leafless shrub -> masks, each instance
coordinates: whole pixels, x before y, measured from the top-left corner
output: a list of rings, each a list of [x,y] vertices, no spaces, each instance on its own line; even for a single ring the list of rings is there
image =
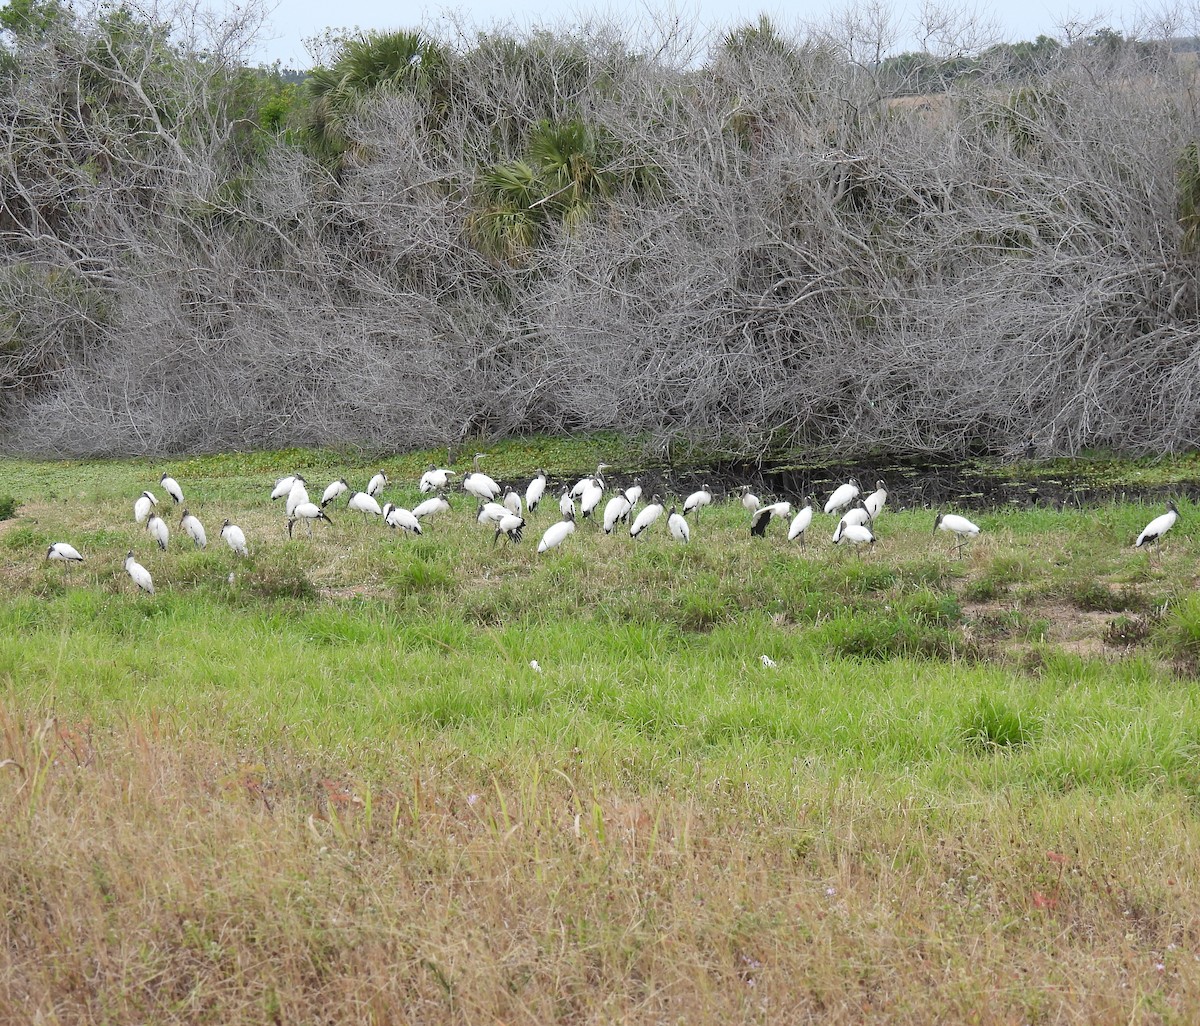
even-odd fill
[[[354,146],[334,170],[285,137],[269,142],[235,110],[230,85],[247,26],[225,26],[219,58],[178,60],[171,72],[118,60],[100,22],[64,40],[16,49],[19,72],[0,96],[0,297],[6,305],[0,384],[9,447],[51,453],[152,452],[303,443],[444,444],[470,434],[611,428],[746,453],[799,444],[847,453],[884,448],[923,453],[1012,452],[1032,433],[1042,452],[1075,452],[1088,445],[1144,452],[1196,444],[1200,420],[1192,330],[1199,312],[1194,263],[1179,222],[1179,159],[1196,136],[1193,66],[1163,45],[1078,26],[1029,54],[1017,79],[1012,49],[990,47],[978,24],[924,13],[934,51],[920,60],[959,62],[932,95],[899,97],[880,67],[895,28],[881,8],[792,35],[763,20],[714,42],[703,67],[685,63],[695,38],[659,38],[648,55],[609,30],[499,32],[451,41],[444,103],[434,111],[406,93],[373,92],[350,119]],[[606,134],[613,186],[575,222],[548,220],[516,259],[482,251],[467,229],[486,167],[524,157],[533,125],[577,119]],[[80,108],[78,82],[96,75],[116,97],[102,112]]]

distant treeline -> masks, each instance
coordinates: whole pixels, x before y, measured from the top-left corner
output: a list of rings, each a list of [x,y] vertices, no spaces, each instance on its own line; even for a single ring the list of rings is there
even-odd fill
[[[799,445],[826,452],[1005,453],[1107,447],[1136,452],[1192,447],[1200,436],[1200,207],[1195,36],[1137,39],[1108,29],[960,52],[885,57],[858,25],[787,35],[765,18],[734,30],[697,55],[684,27],[638,46],[608,28],[481,32],[444,40],[407,30],[341,40],[324,65],[302,72],[248,66],[243,57],[261,13],[250,7],[225,23],[166,21],[121,5],[84,12],[53,0],[13,0],[0,18],[0,441],[11,450],[48,454],[158,453],[297,444],[438,445],[477,435],[617,429],[652,445],[693,444],[721,454],[760,455]]]

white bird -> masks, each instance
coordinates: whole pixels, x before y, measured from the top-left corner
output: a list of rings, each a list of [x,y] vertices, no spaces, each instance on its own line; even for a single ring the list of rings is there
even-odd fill
[[[631,506],[625,494],[619,494],[609,500],[605,507],[603,515],[603,529],[605,534],[611,534],[617,522],[628,515]]]
[[[73,546],[65,542],[57,542],[48,547],[46,559],[51,560],[56,560],[68,562],[80,562],[85,559]]]
[[[183,502],[183,493],[181,488],[175,479],[164,472],[160,479],[160,483],[175,504],[179,504]]]
[[[204,549],[207,543],[206,532],[200,521],[185,508],[181,514],[180,524],[185,533],[192,539],[197,549]]]
[[[1159,542],[1164,534],[1172,528],[1178,519],[1178,510],[1173,500],[1167,500],[1167,512],[1156,517],[1150,521],[1138,537],[1134,547],[1140,547],[1149,542]]]
[[[280,498],[286,498],[290,492],[297,479],[303,482],[305,480],[298,475],[287,475],[276,480],[276,481],[270,496],[271,500],[276,500]]]
[[[443,494],[439,494],[429,499],[425,500],[416,506],[412,511],[413,515],[419,519],[431,516],[437,513],[450,510],[450,504]]]
[[[573,516],[568,516],[568,518],[552,525],[545,531],[538,545],[538,552],[542,553],[550,550],[558,546],[571,534],[575,531],[576,527]]]
[[[683,515],[686,516],[692,512],[697,511],[704,506],[710,505],[714,499],[706,484],[703,488],[688,495],[683,504]]]
[[[506,507],[499,503],[491,501],[480,504],[477,520],[481,525],[489,525],[498,524],[503,518],[511,513]]]
[[[422,534],[420,522],[413,512],[403,508],[397,507],[391,503],[387,503],[384,507],[382,513],[385,523],[392,528],[398,528],[418,535]]]
[[[806,505],[794,516],[788,531],[788,542],[792,541],[799,537],[803,546],[806,545],[806,537],[805,533],[812,522],[813,516],[813,506],[816,498],[808,497]]]
[[[760,661],[765,668],[773,668],[777,667],[776,661],[766,654],[762,654],[760,657]]]
[[[980,533],[980,528],[972,522],[964,517],[954,514],[946,514],[938,513],[934,525],[934,532],[940,530],[952,533],[958,537],[957,551],[960,556],[967,541]]]
[[[547,477],[545,471],[539,468],[536,475],[526,488],[525,497],[525,505],[528,512],[532,513],[537,507],[544,495],[547,483]]]
[[[655,494],[648,505],[639,513],[630,529],[630,537],[637,537],[653,524],[663,512],[663,507],[659,501],[659,496]]]
[[[506,535],[511,543],[519,543],[522,539],[523,531],[526,521],[518,514],[509,512],[497,522],[494,540],[494,545],[502,533]]]
[[[509,487],[505,493],[502,503],[509,511],[519,516],[522,510],[522,501],[520,496],[513,488]]]
[[[169,530],[165,521],[159,515],[152,515],[148,520],[146,524],[146,528],[161,550],[166,550],[169,542]]]
[[[349,490],[348,482],[343,478],[334,481],[329,484],[324,491],[320,505],[323,508],[336,501],[336,499]]]
[[[348,501],[347,509],[363,513],[364,523],[368,515],[382,516],[382,510],[376,499],[363,492],[355,492]]]
[[[747,511],[752,512],[758,509],[760,502],[758,496],[753,493],[750,485],[745,485],[741,486],[742,495],[740,502]]]
[[[431,463],[428,469],[422,476],[419,483],[419,489],[421,493],[426,493],[445,490],[449,485],[449,477],[455,475],[454,471],[438,467]]]
[[[667,522],[669,531],[673,537],[686,543],[690,541],[690,529],[688,523],[684,517],[676,511],[676,506],[671,506]]]
[[[308,529],[308,536],[312,538],[312,520],[323,520],[329,523],[333,523],[321,507],[311,502],[302,502],[294,509],[287,521],[289,540],[292,536],[294,524],[299,520],[304,520]]]
[[[849,482],[838,486],[831,495],[824,507],[825,514],[832,513],[850,504],[860,493],[860,488],[856,478],[850,478]]]
[[[560,511],[564,518],[569,517],[573,519],[575,515],[575,504],[568,489],[564,488],[563,495],[560,497],[559,504]]]
[[[157,501],[153,494],[148,491],[143,491],[134,504],[134,511],[135,521],[139,524],[144,524],[150,514],[152,507],[157,506]]]
[[[132,550],[127,553],[124,563],[125,570],[137,587],[151,595],[154,595],[154,587],[151,575],[147,569],[135,560]]]
[[[302,504],[310,502],[305,480],[297,475],[287,496],[285,510],[287,517],[292,517],[297,507]]]
[[[500,486],[490,477],[478,471],[478,463],[480,459],[485,458],[486,454],[476,453],[473,462],[474,467],[473,471],[466,474],[463,479],[462,486],[465,491],[484,501],[494,500],[500,493]]]
[[[245,536],[241,528],[226,519],[223,523],[220,534],[234,553],[243,557],[249,557],[248,548]]]
[[[841,519],[845,525],[864,525],[873,519],[867,508],[861,503],[845,512]]]
[[[867,526],[859,524],[845,524],[840,521],[834,538],[835,544],[848,543],[853,545],[866,544],[874,545],[876,538]]]
[[[373,497],[377,496],[389,482],[385,472],[381,470],[372,477],[369,482],[366,490],[366,494]]]
[[[885,484],[883,480],[877,480],[876,485],[876,490],[866,497],[863,501],[864,506],[872,520],[876,518],[883,509],[887,499],[888,493]]]
[[[604,469],[609,469],[610,465],[599,462],[595,474],[579,479],[572,488],[570,493],[573,498],[579,498],[589,486],[594,479],[603,491],[604,483],[602,473]]]
[[[583,518],[587,518],[591,516],[603,496],[603,488],[598,478],[591,478],[580,495],[580,510]]]
[[[789,516],[791,509],[791,502],[782,501],[761,507],[754,511],[751,518],[750,530],[751,536],[764,537],[767,527],[774,517],[783,518]]]
[[[639,479],[635,478],[635,483],[625,490],[624,494],[629,503],[631,511],[635,507],[640,500],[643,493],[643,488]]]

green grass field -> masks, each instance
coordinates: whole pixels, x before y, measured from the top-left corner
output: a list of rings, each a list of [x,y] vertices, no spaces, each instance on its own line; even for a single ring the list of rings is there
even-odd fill
[[[693,520],[690,546],[671,540],[662,519],[645,538],[606,537],[587,522],[557,551],[538,556],[537,538],[559,516],[554,496],[531,518],[523,545],[494,544],[464,494],[413,538],[341,510],[289,542],[282,509],[266,499],[276,475],[301,470],[314,496],[343,473],[358,489],[382,465],[394,482],[384,497],[411,509],[429,452],[369,463],[358,455],[296,451],[147,462],[39,463],[0,459],[0,495],[20,503],[0,528],[0,890],[7,913],[0,967],[0,1019],[33,1022],[448,1022],[1193,1023],[1200,1004],[1200,901],[1197,896],[1200,602],[1195,593],[1200,540],[1191,503],[1154,557],[1131,546],[1157,505],[973,514],[983,531],[959,559],[926,510],[882,514],[873,552],[832,547],[833,517],[817,516],[807,548],[784,542],[785,524],[751,540],[741,505],[721,502]],[[168,469],[209,532],[208,550],[195,551],[167,510],[173,541],[161,554],[132,519],[132,500]],[[615,442],[533,441],[496,447],[488,472],[498,479],[582,470],[611,455]],[[121,567],[129,548],[155,577],[156,596],[139,595]],[[216,536],[226,516],[246,530],[252,557],[239,560]],[[85,553],[82,566],[46,562],[46,547],[63,539]]]

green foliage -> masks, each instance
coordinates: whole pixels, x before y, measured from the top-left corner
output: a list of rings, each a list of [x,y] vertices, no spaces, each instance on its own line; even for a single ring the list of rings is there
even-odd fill
[[[0,495],[0,521],[11,519],[15,514],[20,504],[12,495]]]
[[[448,55],[442,46],[418,31],[373,32],[344,41],[331,68],[314,68],[308,75],[305,136],[316,154],[336,162],[354,143],[349,134],[349,121],[360,105],[379,92],[390,91],[414,96],[432,117],[431,128],[444,107],[450,67]]]
[[[57,0],[9,0],[0,10],[0,28],[10,33],[19,40],[38,40],[73,23],[74,15],[70,8]]]
[[[1028,713],[1023,713],[998,695],[982,694],[964,717],[960,735],[968,748],[987,751],[1012,748],[1027,745],[1036,740],[1040,730],[1040,718]]]

